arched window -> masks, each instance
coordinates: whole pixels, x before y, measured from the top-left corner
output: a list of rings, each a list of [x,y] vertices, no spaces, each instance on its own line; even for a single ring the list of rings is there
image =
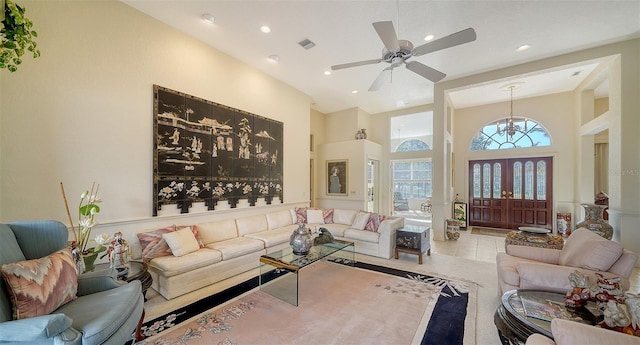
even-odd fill
[[[513,117],[513,124],[521,128],[511,135],[503,131],[499,131],[498,128],[503,129],[506,121],[502,120],[495,123],[486,124],[477,134],[472,140],[470,146],[471,151],[504,149],[546,146],[551,146],[551,139],[547,130],[540,124],[532,120],[523,118]]]
[[[395,152],[399,152],[418,151],[430,150],[430,148],[428,144],[420,140],[416,139],[411,139],[409,140],[404,141],[396,148]]]

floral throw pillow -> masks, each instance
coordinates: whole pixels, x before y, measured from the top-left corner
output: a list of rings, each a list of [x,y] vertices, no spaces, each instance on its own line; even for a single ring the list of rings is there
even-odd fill
[[[61,306],[76,298],[78,272],[74,261],[72,257],[70,248],[66,248],[42,258],[10,263],[0,266],[0,271],[6,283],[13,309],[13,320],[23,319],[49,314]]]
[[[147,232],[139,233],[137,235],[142,248],[143,261],[146,262],[151,261],[153,258],[165,256],[172,256],[173,254],[169,246],[162,235],[171,232],[185,228],[190,226],[180,226],[172,225],[167,227]],[[200,248],[204,248],[204,245],[198,234],[198,229],[195,225],[190,227],[197,241]]]
[[[303,208],[298,207],[296,208],[295,209],[296,218],[296,223],[302,223],[306,224],[307,222],[307,209],[309,209],[305,207]]]
[[[378,232],[378,229],[380,224],[386,217],[382,215],[375,213],[371,213],[370,217],[365,226],[365,230],[376,232]]]
[[[323,210],[324,223],[327,224],[331,224],[333,223],[333,219],[334,209],[327,209]]]

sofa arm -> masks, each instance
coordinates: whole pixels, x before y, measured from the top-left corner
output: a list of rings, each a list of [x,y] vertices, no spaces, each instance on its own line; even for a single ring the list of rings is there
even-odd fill
[[[78,276],[78,287],[77,296],[83,296],[115,288],[125,284],[119,281],[115,278],[115,273],[112,273],[111,270],[104,270],[102,271],[85,273]]]
[[[404,225],[404,218],[400,217],[395,217],[393,218],[388,218],[381,222],[378,228],[379,237],[378,248],[379,254],[380,256],[388,259],[392,256],[395,245],[395,236],[396,230],[402,228]]]
[[[80,344],[81,340],[81,334],[76,330],[71,328],[72,320],[63,314],[50,314],[31,318],[9,321],[0,323],[0,343],[8,342],[29,344],[37,342],[44,342],[53,340],[57,344]]]
[[[627,334],[606,329],[577,322],[557,318],[552,320],[551,327],[554,338],[557,345],[571,345],[575,344],[588,345],[614,344],[621,345],[636,345],[640,344],[640,337],[633,336]]]
[[[559,261],[561,250],[555,249],[546,248],[529,246],[515,245],[506,245],[506,253],[513,256],[524,258],[540,262],[557,265],[559,264]]]

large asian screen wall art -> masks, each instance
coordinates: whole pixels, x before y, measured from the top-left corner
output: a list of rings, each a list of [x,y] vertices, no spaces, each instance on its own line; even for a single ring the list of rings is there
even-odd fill
[[[235,208],[241,199],[248,199],[249,206],[254,206],[259,198],[264,198],[266,204],[271,204],[276,197],[283,203],[283,123],[159,86],[154,84],[154,150],[153,215],[157,216],[159,210],[168,205],[175,205],[183,213],[187,213],[194,202],[204,202],[208,210],[214,210],[220,201],[227,201],[231,208]]]

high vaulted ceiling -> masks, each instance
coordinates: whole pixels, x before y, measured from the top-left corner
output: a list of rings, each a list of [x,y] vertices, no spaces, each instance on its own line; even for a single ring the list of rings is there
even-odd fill
[[[334,71],[329,75],[324,74],[332,65],[381,58],[383,45],[371,23],[379,21],[393,21],[399,39],[409,40],[416,46],[426,43],[423,38],[430,33],[437,39],[469,27],[475,28],[477,38],[474,42],[411,58],[447,74],[445,81],[609,43],[640,37],[640,0],[614,1],[557,1],[553,0],[529,1],[374,1],[340,0],[258,1],[122,0],[127,4],[198,39],[215,48],[302,91],[311,97],[313,109],[327,113],[358,107],[372,114],[432,103],[433,99],[433,83],[401,66],[393,70],[392,80],[373,93],[367,91],[381,70],[389,66],[386,62]],[[569,66],[546,72],[545,76],[527,76],[518,81],[526,83],[513,96],[517,98],[572,90],[597,64],[592,61],[582,66]],[[470,89],[452,98],[455,108],[507,100],[510,94],[502,89],[504,85],[497,84],[479,89]],[[307,51],[297,43],[307,38],[316,44]],[[211,14],[215,19],[214,25],[202,21],[203,14]],[[262,25],[268,25],[272,31],[267,34],[260,31]],[[531,45],[530,49],[518,52],[517,48],[525,44]],[[276,64],[268,59],[272,54],[280,57]]]

